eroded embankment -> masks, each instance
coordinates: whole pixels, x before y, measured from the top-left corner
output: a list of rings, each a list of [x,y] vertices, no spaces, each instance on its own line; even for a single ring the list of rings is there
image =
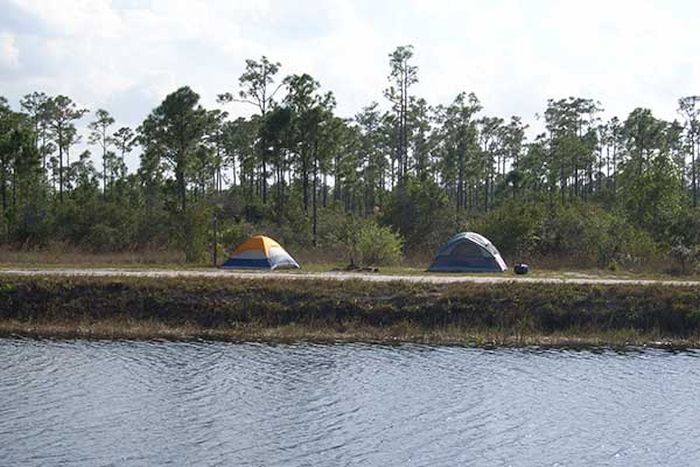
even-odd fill
[[[596,285],[511,283],[491,284],[424,284],[401,282],[329,281],[323,280],[96,277],[34,277],[0,276],[0,334],[106,338],[213,338],[238,340],[403,341],[481,345],[658,345],[695,346],[700,344],[700,287],[679,287],[656,285]]]

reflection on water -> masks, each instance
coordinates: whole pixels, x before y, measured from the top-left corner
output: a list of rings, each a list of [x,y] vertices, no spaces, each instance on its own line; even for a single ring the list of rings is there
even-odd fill
[[[227,465],[553,465],[700,465],[700,353],[652,351],[626,353],[552,350],[493,350],[407,345],[397,347],[353,344],[331,345],[283,345],[194,342],[108,342],[1,339],[0,344],[0,465],[105,465],[216,464]]]

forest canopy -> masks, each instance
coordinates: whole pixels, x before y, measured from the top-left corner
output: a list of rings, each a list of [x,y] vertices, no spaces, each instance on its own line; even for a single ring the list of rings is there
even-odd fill
[[[290,248],[345,252],[350,231],[375,232],[407,256],[427,257],[450,235],[461,230],[476,230],[491,238],[507,259],[556,258],[564,264],[605,267],[633,267],[665,261],[667,266],[685,270],[697,261],[700,242],[700,211],[698,207],[698,153],[700,149],[700,96],[679,97],[677,121],[664,121],[645,108],[632,109],[628,115],[603,120],[603,104],[587,96],[548,99],[539,118],[544,132],[528,139],[528,125],[520,116],[490,116],[476,95],[465,90],[446,103],[431,103],[412,92],[420,77],[411,45],[397,48],[389,54],[384,102],[370,102],[350,119],[337,116],[335,95],[309,74],[285,75],[281,64],[264,57],[247,60],[238,81],[218,95],[219,109],[205,109],[196,91],[186,86],[169,93],[137,128],[117,127],[108,109],[84,109],[68,96],[29,92],[14,109],[0,96],[0,242],[15,249],[67,245],[99,252],[154,249],[177,249],[187,261],[204,261],[211,252],[214,218],[226,248],[254,233],[268,233]],[[239,105],[253,111],[250,117],[231,118],[228,112]],[[132,152],[140,157],[138,171],[128,171],[125,160]],[[76,155],[73,151],[82,140],[91,148]]]

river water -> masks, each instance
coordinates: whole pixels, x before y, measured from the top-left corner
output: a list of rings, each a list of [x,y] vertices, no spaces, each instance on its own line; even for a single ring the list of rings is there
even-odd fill
[[[520,349],[476,349],[414,345],[389,346],[352,344],[324,345],[283,345],[206,342],[160,342],[0,339],[0,465],[392,465],[700,465],[700,353],[651,350],[623,352]]]

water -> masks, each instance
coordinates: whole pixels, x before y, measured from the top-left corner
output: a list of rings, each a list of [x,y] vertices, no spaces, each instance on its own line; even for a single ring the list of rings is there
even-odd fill
[[[349,344],[337,345],[280,345],[192,342],[68,341],[0,339],[0,465],[379,465],[700,465],[700,352],[633,351],[628,353],[552,350],[491,350],[413,345],[391,346]]]

